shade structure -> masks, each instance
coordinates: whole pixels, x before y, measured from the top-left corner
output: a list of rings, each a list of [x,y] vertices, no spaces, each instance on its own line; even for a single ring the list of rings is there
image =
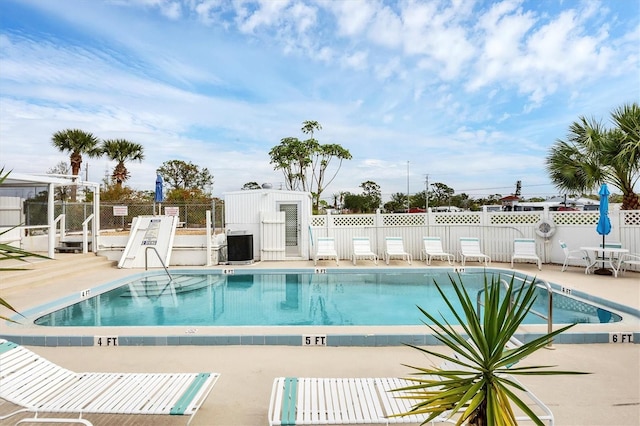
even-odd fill
[[[604,237],[610,233],[611,229],[611,225],[610,220],[608,214],[608,198],[610,193],[606,184],[602,184],[599,193],[600,198],[599,205],[599,214],[600,214],[598,222],[596,229],[598,233],[603,236],[603,245],[604,243]]]
[[[161,203],[163,200],[163,182],[162,178],[158,173],[157,175],[155,185],[154,207],[154,215],[155,213],[155,204],[157,203]],[[161,209],[161,206],[158,208]],[[160,210],[158,213],[160,214]]]
[[[599,203],[599,219],[597,225],[596,230],[598,234],[602,235],[602,247],[605,248],[605,236],[609,234],[611,230],[611,223],[608,214],[608,206],[609,202],[608,198],[610,193],[606,184],[602,184],[599,193],[600,198]],[[604,268],[604,260],[603,261],[603,267],[595,271],[595,273],[604,275],[605,274],[609,274],[612,272]],[[602,258],[604,259],[604,253]]]

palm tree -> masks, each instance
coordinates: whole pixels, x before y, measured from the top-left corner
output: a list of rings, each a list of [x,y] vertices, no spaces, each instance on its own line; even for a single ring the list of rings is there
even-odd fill
[[[640,176],[640,108],[637,102],[621,106],[610,114],[615,127],[609,129],[604,127],[601,122],[583,117],[571,125],[566,141],[558,140],[552,147],[546,161],[546,168],[552,180],[559,189],[569,192],[587,192],[595,189],[603,183],[609,183],[622,191],[623,198],[622,209],[629,210],[640,210],[639,195],[633,191],[635,184]]]
[[[78,129],[67,129],[53,134],[52,139],[52,143],[60,152],[70,152],[70,160],[72,176],[78,176],[81,168],[82,158],[83,153],[91,157],[97,157],[101,155],[99,144],[99,139],[92,134]],[[74,184],[71,189],[71,201],[75,203],[76,199],[77,188]]]
[[[144,150],[142,145],[123,139],[113,139],[103,141],[102,149],[103,153],[111,160],[117,161],[117,164],[112,174],[112,178],[116,183],[117,187],[121,188],[123,183],[130,177],[129,173],[125,165],[125,162],[130,161],[137,161],[141,162],[144,158]]]
[[[464,333],[459,333],[446,319],[440,320],[430,313],[420,308],[421,313],[434,325],[427,325],[438,340],[452,350],[455,355],[447,355],[414,345],[407,345],[445,361],[442,367],[422,367],[410,366],[414,371],[409,380],[416,384],[396,391],[409,392],[404,398],[417,401],[409,412],[397,415],[418,414],[427,414],[424,425],[437,417],[458,417],[456,423],[480,426],[495,425],[517,425],[512,407],[512,402],[538,425],[544,424],[514,391],[522,388],[508,376],[517,375],[587,374],[585,373],[550,370],[542,370],[545,366],[518,367],[513,365],[525,357],[547,345],[554,337],[576,324],[569,325],[511,349],[505,349],[534,304],[536,297],[536,286],[526,281],[519,286],[514,285],[513,275],[506,291],[501,295],[501,277],[494,273],[490,281],[485,274],[484,289],[484,307],[483,314],[476,312],[475,299],[470,297],[460,278],[449,277],[462,308],[462,315],[458,312],[439,285],[436,286],[451,313],[456,319]]]

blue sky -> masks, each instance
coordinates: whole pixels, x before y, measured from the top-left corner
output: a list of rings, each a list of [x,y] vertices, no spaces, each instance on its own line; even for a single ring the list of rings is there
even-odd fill
[[[204,0],[64,0],[0,0],[0,165],[21,173],[43,173],[68,158],[49,143],[53,132],[77,127],[103,138],[124,138],[144,145],[146,159],[141,163],[128,163],[132,188],[153,190],[156,170],[165,161],[178,159],[209,168],[214,177],[213,195],[240,189],[245,182],[272,183],[277,189],[284,181],[281,172],[272,170],[267,152],[285,137],[306,138],[300,129],[303,120],[317,120],[324,128],[314,136],[322,143],[338,143],[353,154],[323,194],[326,200],[339,191],[361,192],[359,185],[368,179],[380,184],[384,200],[397,193],[424,191],[425,177],[476,197],[512,193],[521,179],[523,197],[557,195],[543,164],[553,141],[565,137],[570,124],[580,116],[595,117],[608,124],[612,109],[640,98],[640,3],[636,0],[600,1],[452,1]],[[115,164],[104,159],[85,159],[89,164],[89,180],[100,182]]]

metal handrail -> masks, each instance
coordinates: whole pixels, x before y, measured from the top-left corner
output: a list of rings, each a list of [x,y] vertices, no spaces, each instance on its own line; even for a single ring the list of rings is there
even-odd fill
[[[156,254],[159,260],[170,280],[174,280],[173,279],[167,267],[163,261],[160,255],[155,247],[149,246],[145,248],[145,270],[148,270],[148,258],[147,254],[150,249],[153,250]]]
[[[553,330],[553,289],[547,281],[539,279],[537,279],[532,283],[536,286],[547,290],[548,298],[548,316],[531,309],[529,312],[547,321],[547,330],[550,334]],[[477,292],[477,313],[479,318],[481,314],[481,307],[484,306],[481,300],[481,296],[484,292],[484,288]],[[509,283],[504,279],[499,280],[507,290],[509,287]],[[553,339],[549,339],[546,347],[551,348],[553,343]],[[514,275],[513,278],[525,282],[526,279]],[[510,307],[516,306],[512,298],[510,301]]]
[[[88,253],[88,223],[92,221],[94,217],[94,214],[91,214],[83,221],[82,226],[82,238],[83,252],[84,254]],[[95,252],[95,248],[94,246],[94,250]]]

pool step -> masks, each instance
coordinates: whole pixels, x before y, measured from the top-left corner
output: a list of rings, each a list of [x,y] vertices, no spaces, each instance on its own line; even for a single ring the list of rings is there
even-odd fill
[[[129,285],[129,289],[122,294],[121,297],[137,297],[141,296],[150,297],[155,297],[179,294],[197,290],[212,285],[219,284],[224,282],[225,277],[221,276],[213,276],[205,277],[197,275],[195,276],[184,275],[173,279],[170,283],[168,277],[164,276],[155,276],[135,282]]]
[[[30,285],[41,286],[58,279],[80,275],[91,269],[104,266],[111,267],[115,266],[116,262],[109,260],[105,257],[97,256],[93,253],[81,254],[71,254],[57,253],[55,259],[35,259],[30,262],[11,262],[7,261],[0,264],[0,268],[20,268],[20,270],[12,271],[0,271],[0,292],[4,293],[8,290],[30,283]]]

